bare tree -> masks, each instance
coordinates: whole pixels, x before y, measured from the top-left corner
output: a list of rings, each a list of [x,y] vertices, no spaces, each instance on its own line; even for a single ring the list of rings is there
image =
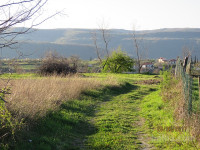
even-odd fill
[[[30,32],[30,29],[39,25],[45,21],[62,12],[57,12],[43,19],[40,18],[42,13],[42,9],[47,2],[49,0],[8,0],[0,3],[0,48],[9,47],[11,48],[11,45],[16,44],[17,42],[13,40],[19,35],[24,34]],[[27,21],[30,25],[26,28],[21,28],[17,30],[13,28],[16,26],[23,26]]]
[[[187,57],[191,56],[193,50],[191,50],[193,49],[186,46],[183,46],[182,51],[183,60],[186,56]]]
[[[69,57],[69,63],[72,64],[75,68],[79,68],[78,67],[80,60],[79,56],[73,55]]]
[[[145,59],[145,58],[147,54],[148,49],[144,46],[144,37],[143,39],[144,34],[143,33],[141,34],[137,34],[135,29],[133,28],[131,35],[131,39],[133,40],[133,43],[136,54],[136,58],[137,70],[139,74],[141,72],[142,64],[142,60]]]
[[[96,51],[97,56],[100,62],[101,64],[102,62],[102,55],[101,55],[99,46],[97,44],[97,33],[95,30],[92,34],[92,37]]]
[[[27,33],[32,32],[31,29],[39,25],[58,14],[62,13],[61,12],[57,12],[45,18],[41,19],[41,16],[43,12],[43,8],[48,1],[49,0],[4,0],[0,2],[0,49],[7,47],[12,48],[13,45],[19,43],[14,39],[19,35]],[[24,26],[26,22],[30,25],[29,26],[25,28],[20,28],[16,29],[15,27],[18,26]],[[7,89],[7,86],[10,79],[9,78],[6,84],[4,89]],[[1,95],[0,97],[1,100],[5,101]],[[6,93],[1,90],[0,93]],[[20,53],[19,56],[23,55],[24,54]]]
[[[107,57],[106,58],[104,65],[101,67],[104,68],[109,58],[110,51],[109,50],[109,43],[111,38],[110,29],[109,31],[107,24],[106,26],[105,22],[102,22],[99,26],[99,28],[95,31],[92,33],[92,37],[96,51],[97,56],[101,64],[102,64],[103,60],[103,57]],[[99,46],[100,45],[99,43],[101,43],[101,45],[102,45],[104,46]]]

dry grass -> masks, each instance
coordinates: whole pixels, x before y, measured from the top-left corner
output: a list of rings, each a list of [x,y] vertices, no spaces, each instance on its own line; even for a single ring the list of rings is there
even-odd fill
[[[184,98],[184,94],[182,88],[182,82],[179,82],[170,89],[165,95],[166,97],[164,98],[170,100],[171,107],[174,108],[174,118],[178,121],[183,121],[185,128],[186,126],[189,132],[190,132],[191,136],[195,138],[198,142],[200,145],[200,114],[198,113],[191,113],[193,114],[189,115],[187,109],[188,107],[186,102]]]
[[[180,82],[176,84],[167,92],[169,95],[168,100],[170,96],[170,98],[171,106],[175,108],[174,113],[176,120],[183,120],[186,116],[187,112],[188,114],[187,110],[187,106],[186,106],[187,104],[185,103],[184,94],[182,88],[182,82]]]
[[[10,110],[16,114],[20,118],[27,118],[33,119],[35,118],[44,116],[49,110],[54,110],[56,109],[65,101],[73,99],[78,98],[83,91],[91,89],[95,89],[101,87],[106,84],[107,85],[117,85],[118,83],[112,79],[108,79],[103,81],[92,78],[70,77],[63,78],[54,76],[52,77],[33,79],[21,79],[13,80],[10,82],[12,86],[11,87],[11,93],[12,94],[7,97],[8,105],[9,110]]]

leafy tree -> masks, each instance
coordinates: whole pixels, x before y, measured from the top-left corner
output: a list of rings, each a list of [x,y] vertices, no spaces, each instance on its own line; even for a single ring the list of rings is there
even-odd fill
[[[108,59],[104,59],[102,63],[102,66],[104,66],[103,71],[103,72],[120,73],[124,72],[125,71],[132,71],[133,69],[133,63],[134,63],[133,59],[129,56],[128,57],[127,53],[123,52],[119,46],[118,49],[112,52],[109,58]]]

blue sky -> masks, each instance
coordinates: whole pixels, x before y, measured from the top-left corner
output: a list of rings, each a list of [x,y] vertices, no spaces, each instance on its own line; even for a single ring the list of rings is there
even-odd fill
[[[200,28],[200,0],[49,0],[48,4],[44,8],[43,18],[58,11],[63,10],[66,15],[62,15],[51,19],[39,26],[39,28],[98,28],[98,24],[102,24],[101,23],[103,19],[110,28],[127,29],[132,29],[134,25],[137,30],[148,30],[164,28]]]

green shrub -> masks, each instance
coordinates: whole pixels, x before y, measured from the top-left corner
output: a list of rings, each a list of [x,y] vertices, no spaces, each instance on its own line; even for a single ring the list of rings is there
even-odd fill
[[[19,120],[13,116],[12,115],[7,108],[5,103],[2,99],[2,98],[5,99],[5,93],[4,93],[7,90],[2,90],[3,92],[1,93],[0,94],[1,98],[0,103],[0,149],[8,149],[9,147],[9,143],[13,143],[11,142],[15,141],[15,133],[22,125],[22,119],[21,121],[17,121]]]
[[[171,70],[172,69],[168,70],[163,69],[163,71],[160,71],[160,73],[162,76],[162,81],[160,85],[161,89],[161,90],[168,89],[170,88],[172,81],[172,77]]]
[[[102,66],[104,66],[103,68],[103,72],[120,73],[128,71],[133,71],[133,63],[134,63],[133,59],[129,56],[128,57],[127,53],[123,52],[120,47],[117,50],[113,51],[110,57],[104,60],[103,61]]]
[[[165,100],[169,98],[169,93],[171,92],[169,92],[171,88],[176,84],[174,83],[177,83],[176,79],[174,78],[172,74],[172,70],[171,68],[167,70],[166,71],[164,67],[162,72],[161,70],[160,73],[162,76],[162,81],[160,83],[161,94],[164,101]]]

